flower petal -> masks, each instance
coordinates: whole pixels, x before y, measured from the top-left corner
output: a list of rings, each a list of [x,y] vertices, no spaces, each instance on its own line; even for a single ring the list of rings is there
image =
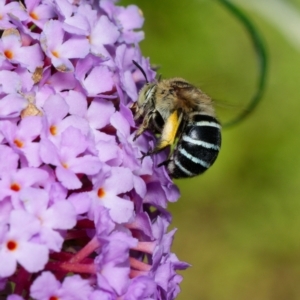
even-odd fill
[[[102,165],[98,157],[93,156],[89,155],[84,155],[86,156],[75,158],[72,162],[71,161],[69,166],[72,171],[78,174],[79,173],[87,174],[88,175],[94,175],[98,173],[99,172]]]
[[[22,47],[16,52],[15,56],[15,60],[19,62],[22,66],[26,67],[29,71],[33,73],[37,67],[39,67],[43,66],[43,58],[44,56],[39,45],[37,44],[30,46],[26,47]]]
[[[109,122],[110,118],[115,111],[115,109],[112,103],[106,100],[102,99],[95,99],[91,104],[89,108],[87,113],[87,117],[89,121],[91,126],[96,129],[100,129],[107,125]]]
[[[108,44],[114,44],[117,40],[120,34],[120,33],[117,28],[107,17],[108,16],[101,16],[93,28],[90,36],[90,40],[92,45],[98,45],[100,46]]]
[[[77,189],[81,187],[82,185],[82,184],[78,178],[75,174],[75,173],[69,170],[59,166],[56,169],[56,173],[57,177],[64,187],[65,187],[72,190],[73,189]]]
[[[67,201],[59,201],[55,203],[43,214],[43,220],[47,225],[48,226],[54,229],[69,229],[75,226],[76,222],[76,212],[72,204]]]
[[[66,101],[69,107],[69,113],[74,115],[74,114],[79,116],[84,117],[87,111],[87,104],[86,97],[81,93],[76,91],[70,90],[68,95],[65,97],[65,101]],[[94,102],[92,102],[90,106],[92,106]]]
[[[7,277],[11,276],[15,271],[17,266],[17,262],[13,255],[12,255],[8,252],[7,252],[3,249],[4,250],[0,251],[0,261],[6,263],[1,263],[0,266],[0,277],[4,278]]]
[[[42,245],[34,243],[23,242],[20,246],[20,250],[17,257],[19,263],[29,272],[37,272],[42,270],[47,262],[49,253],[48,248],[44,245]]]
[[[109,213],[113,221],[117,223],[124,223],[128,222],[133,218],[134,214],[134,206],[132,202],[128,200],[123,199],[117,196],[110,195],[101,200],[104,206],[109,209]]]
[[[107,178],[104,184],[104,189],[111,191],[112,191],[116,194],[119,194],[124,193],[130,191],[133,187],[133,177],[132,173],[128,168],[118,167],[113,167],[111,170],[111,177]]]
[[[81,38],[77,38],[73,37],[61,45],[57,50],[61,55],[62,57],[67,58],[84,58],[89,52],[89,45],[88,41],[85,37]]]
[[[38,278],[37,277],[31,286],[30,289],[30,296],[36,299],[49,299],[55,292],[59,290],[60,286],[59,280],[58,282],[55,277],[51,272],[47,271],[43,272]]]
[[[8,172],[17,168],[19,156],[9,147],[4,145],[0,145],[0,162],[1,160],[0,169],[0,179],[3,175],[7,175]]]
[[[112,74],[108,69],[107,67],[103,66],[96,66],[98,67],[94,67],[83,83],[84,87],[87,91],[90,96],[91,96],[103,93],[112,90],[114,83],[112,76]],[[103,78],[103,80],[99,80],[99,78]]]

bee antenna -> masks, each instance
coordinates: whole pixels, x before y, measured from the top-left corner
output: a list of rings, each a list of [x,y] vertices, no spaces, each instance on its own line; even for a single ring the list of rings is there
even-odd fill
[[[140,70],[144,77],[147,83],[149,82],[146,75],[145,71],[143,69],[136,61],[132,60],[132,61],[136,67]]]

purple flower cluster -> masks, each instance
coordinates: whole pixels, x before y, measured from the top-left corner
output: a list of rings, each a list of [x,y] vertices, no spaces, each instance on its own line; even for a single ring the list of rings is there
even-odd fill
[[[133,135],[136,128],[130,107],[137,100],[138,90],[144,82],[141,72],[133,65],[132,60],[138,61],[151,81],[155,77],[148,60],[142,57],[138,44],[143,38],[143,32],[139,30],[144,20],[137,6],[118,7],[113,0],[27,0],[23,2],[0,0],[0,28],[3,32],[0,42],[0,288],[10,300],[31,298],[44,300],[83,299],[116,299],[123,300],[146,299],[174,299],[179,291],[179,284],[182,278],[175,271],[187,268],[187,264],[179,261],[170,250],[175,231],[166,232],[172,216],[166,211],[168,201],[176,201],[180,194],[163,167],[155,167],[166,158],[166,153],[140,159],[154,144],[155,138],[148,132],[133,142]]]

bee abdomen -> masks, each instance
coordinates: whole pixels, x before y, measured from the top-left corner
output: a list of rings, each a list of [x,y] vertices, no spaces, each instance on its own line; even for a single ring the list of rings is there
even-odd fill
[[[221,127],[218,121],[213,117],[198,113],[194,113],[186,126],[180,139],[172,155],[168,164],[168,171],[173,178],[183,178],[196,176],[206,171],[213,164],[217,157],[221,146]]]

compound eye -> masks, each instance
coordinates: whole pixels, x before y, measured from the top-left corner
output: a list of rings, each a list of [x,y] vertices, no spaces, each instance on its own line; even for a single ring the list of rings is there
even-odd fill
[[[155,113],[154,114],[154,115],[152,119],[152,123],[155,129],[158,133],[161,133],[162,129],[164,125],[164,121],[160,114],[157,112]]]

